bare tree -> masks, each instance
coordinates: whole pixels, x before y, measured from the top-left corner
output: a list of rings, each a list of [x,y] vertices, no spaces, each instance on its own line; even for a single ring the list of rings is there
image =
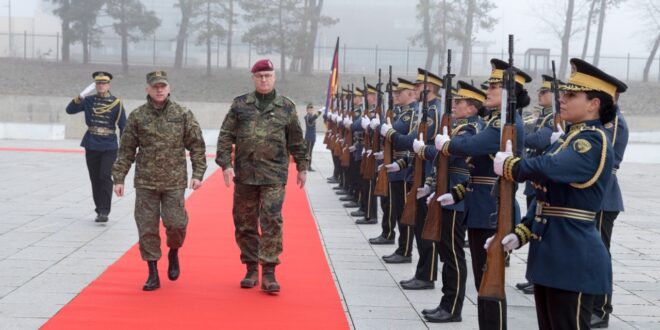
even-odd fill
[[[107,0],[107,13],[117,21],[113,25],[115,32],[121,37],[121,51],[122,69],[124,73],[128,73],[128,41],[138,41],[143,37],[152,33],[160,24],[160,20],[156,17],[154,12],[146,10],[143,4],[138,0]]]
[[[212,65],[211,66],[212,49],[211,45],[213,40],[222,40],[227,36],[227,31],[223,25],[225,21],[225,17],[228,11],[228,3],[224,0],[204,0],[204,10],[199,11],[198,16],[194,17],[199,20],[193,24],[194,28],[198,31],[197,45],[206,44],[207,70],[207,75],[210,76]]]
[[[234,0],[227,0],[228,2],[227,13],[226,17],[227,23],[227,41],[226,68],[231,70],[232,66],[232,48],[233,28],[235,23],[237,23],[236,18],[235,20],[236,14],[234,8]]]
[[[187,40],[189,34],[189,30],[191,18],[195,15],[195,11],[201,4],[201,0],[179,0],[174,6],[179,8],[181,12],[181,20],[179,24],[179,28],[176,39],[175,60],[174,67],[180,69],[183,65],[183,57],[185,44]]]
[[[106,0],[72,0],[71,7],[72,19],[71,17],[72,42],[79,41],[81,42],[83,49],[83,63],[87,64],[90,63],[90,50],[92,45],[98,45],[101,43],[93,37],[101,32],[100,28],[95,25],[100,11]]]
[[[590,36],[591,29],[591,25],[593,24],[594,19],[595,7],[596,3],[600,1],[601,0],[590,0],[591,5],[588,14],[585,31],[585,38],[581,55],[581,59],[585,59],[587,54],[588,47]]]
[[[463,76],[467,76],[469,67],[472,50],[472,44],[474,41],[474,36],[479,29],[492,30],[497,20],[491,16],[492,13],[496,6],[491,0],[465,0],[465,2],[459,1],[460,5],[458,8],[465,20],[462,30],[456,30],[457,38],[462,44],[461,63],[459,75]]]
[[[654,39],[651,46],[651,51],[645,65],[643,73],[643,81],[648,82],[650,69],[660,46],[660,4],[653,0],[640,0],[640,7],[642,11],[642,17],[644,17],[647,22],[650,34]]]
[[[625,0],[601,0],[600,3],[599,11],[598,28],[597,32],[595,48],[594,53],[593,64],[598,67],[599,62],[601,49],[602,39],[604,29],[604,25],[606,17],[606,13],[608,6],[612,7],[616,7]]]
[[[62,62],[70,62],[70,46],[74,39],[73,32],[71,28],[71,21],[73,16],[71,4],[71,0],[50,0],[56,5],[60,5],[52,11],[57,16],[61,18],[62,42],[61,50],[62,54]]]
[[[575,5],[574,0],[568,0],[568,4],[566,12],[566,18],[563,32],[561,38],[561,52],[559,72],[560,76],[565,74],[567,69],[568,59],[569,43],[571,36],[573,18]]]
[[[445,63],[446,50],[448,46],[449,41],[453,39],[458,39],[462,37],[462,29],[465,24],[463,18],[463,13],[459,12],[458,0],[420,0],[417,6],[417,17],[421,22],[421,30],[410,39],[412,45],[426,48],[427,51],[425,65],[425,69],[430,70],[433,63],[433,58],[437,53],[438,59],[438,72],[441,73]]]

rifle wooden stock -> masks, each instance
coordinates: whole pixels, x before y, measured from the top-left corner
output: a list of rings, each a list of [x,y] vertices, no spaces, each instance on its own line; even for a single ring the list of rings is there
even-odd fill
[[[368,161],[368,157],[363,157],[361,158],[360,167],[360,173],[362,178],[368,180],[370,177],[366,171],[366,169]],[[363,150],[367,151],[370,147],[370,141],[369,137],[368,130],[364,130],[363,135]]]
[[[449,191],[449,157],[443,155],[439,149],[437,156],[436,184],[434,198],[432,198],[428,206],[428,210],[422,233],[422,238],[428,240],[440,242],[442,223],[442,210],[440,202],[436,199]],[[449,133],[451,126],[451,115],[445,113],[441,120],[441,127],[447,127]]]
[[[414,225],[416,221],[417,209],[417,189],[420,188],[424,185],[423,178],[424,170],[423,159],[416,155],[414,155],[413,176],[413,183],[406,195],[404,209],[401,218],[401,223],[405,225]],[[425,120],[419,124],[417,132],[421,132],[425,134],[427,131],[427,125]]]
[[[341,166],[345,167],[349,167],[350,163],[350,153],[349,149],[352,145],[353,135],[352,131],[350,127],[346,128],[344,128],[345,132],[344,146],[342,150],[341,159]],[[352,110],[350,115],[352,119]]]
[[[516,183],[500,178],[498,185],[498,210],[497,227],[495,236],[491,243],[487,252],[486,264],[479,290],[478,297],[490,300],[505,300],[505,253],[501,242],[504,237],[512,232],[515,207],[515,187]],[[516,150],[516,130],[514,124],[506,124],[502,129],[502,135],[500,147],[500,151],[505,151],[507,140],[511,140],[514,154]]]
[[[387,138],[383,138],[383,161],[382,166],[378,173],[376,184],[374,191],[374,195],[383,197],[387,197],[389,194],[389,178],[387,172],[386,165],[392,164],[392,144]],[[391,121],[393,118],[393,114],[391,110],[387,110],[387,118]],[[375,134],[381,134],[376,129]]]
[[[371,143],[370,141],[372,153],[367,157],[367,163],[365,167],[365,176],[364,178],[368,180],[375,179],[376,173],[376,160],[374,154],[375,153],[380,151],[380,136],[379,132],[372,131],[371,136]]]

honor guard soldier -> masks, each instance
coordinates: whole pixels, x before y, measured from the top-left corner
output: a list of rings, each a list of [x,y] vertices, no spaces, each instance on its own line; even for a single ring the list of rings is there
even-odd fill
[[[356,220],[355,224],[377,224],[377,200],[374,194],[376,179],[372,174],[369,179],[365,179],[365,174],[361,173],[360,177],[361,183],[361,198],[360,209],[351,213],[351,216],[364,217],[364,218]],[[375,118],[376,110],[377,96],[379,92],[374,85],[367,85],[367,90],[366,97],[368,108],[364,111],[363,116],[358,119],[353,123],[353,127],[357,124],[361,125],[363,133],[363,141],[361,149],[361,161],[366,162],[371,151],[364,148],[365,144],[364,141],[370,138],[373,131],[369,127],[370,121]]]
[[[406,194],[410,189],[408,164],[412,163],[410,158],[411,154],[408,150],[395,148],[393,143],[393,163],[386,165],[381,165],[386,167],[390,184],[389,194],[390,198],[389,203],[391,212],[390,216],[397,222],[399,231],[398,247],[391,255],[383,256],[383,260],[387,263],[412,263],[412,248],[414,237],[414,231],[412,226],[401,224],[401,217],[404,207]],[[420,115],[419,106],[417,101],[414,83],[402,78],[398,78],[398,100],[401,105],[401,113],[391,126],[386,123],[382,124],[378,130],[382,136],[392,142],[391,135],[395,132],[406,135],[414,129]]]
[[[349,156],[349,164],[347,172],[347,178],[349,194],[338,200],[348,202],[343,204],[344,207],[349,208],[360,207],[362,199],[362,179],[360,175],[360,165],[362,158],[362,152],[364,135],[364,131],[361,126],[361,118],[363,110],[363,99],[364,95],[362,90],[358,88],[354,88],[353,92],[352,105],[353,114],[348,113],[343,122],[345,129],[351,131],[352,141],[347,141]]]
[[[596,227],[595,215],[601,210],[602,201],[614,167],[614,152],[602,125],[611,122],[616,115],[614,100],[616,93],[625,90],[625,84],[583,60],[571,58],[572,73],[567,84],[561,87],[561,119],[571,123],[566,133],[562,136],[541,156],[522,159],[511,154],[509,145],[506,152],[498,152],[493,163],[495,172],[506,180],[518,182],[532,180],[536,189],[536,203],[533,207],[533,217],[526,217],[524,222],[516,226],[514,232],[503,237],[502,244],[505,250],[515,249],[529,242],[530,246],[526,277],[533,285],[539,329],[589,329],[595,295],[612,293],[612,268],[608,252]]]
[[[312,103],[308,103],[306,109],[306,114],[304,118],[305,122],[305,136],[304,136],[308,152],[309,164],[308,171],[312,172],[314,171],[311,166],[313,148],[316,140],[316,121],[320,115],[322,111],[315,111]]]
[[[207,167],[205,152],[206,148],[201,129],[192,112],[170,99],[170,84],[165,71],[155,71],[147,74],[147,102],[136,109],[129,115],[126,129],[122,135],[118,158],[113,167],[112,172],[115,184],[114,192],[120,197],[124,195],[124,180],[132,164],[136,160],[134,183],[136,192],[134,217],[137,224],[141,257],[148,263],[149,276],[143,288],[146,292],[160,288],[157,263],[161,256],[161,243],[159,226],[161,217],[166,231],[167,245],[170,249],[168,255],[168,278],[173,281],[178,279],[180,272],[178,250],[183,245],[186,234],[188,218],[185,208],[185,191],[188,181],[186,161],[186,149],[189,153],[192,165],[192,177],[189,188],[196,190],[201,187],[204,173]]]
[[[120,135],[122,134],[126,125],[126,115],[121,100],[110,93],[110,83],[113,77],[109,72],[99,71],[92,74],[94,81],[69,103],[66,109],[67,114],[73,114],[84,112],[86,124],[88,128],[80,145],[85,148],[86,161],[92,188],[93,199],[95,204],[96,222],[107,222],[111,210],[112,192],[112,181],[111,174],[112,166],[116,159],[118,146],[116,129],[118,126]]]
[[[470,157],[470,179],[469,184],[460,184],[452,188],[452,192],[438,197],[438,201],[445,205],[450,205],[460,200],[465,199],[464,211],[472,260],[472,267],[476,289],[479,290],[486,262],[486,250],[483,249],[486,239],[495,234],[497,223],[497,216],[496,199],[491,193],[498,178],[493,171],[493,162],[492,157],[500,150],[501,114],[503,83],[503,77],[505,70],[509,68],[509,64],[499,59],[491,59],[492,71],[488,81],[489,87],[484,105],[488,109],[492,109],[486,121],[485,128],[474,135],[458,136],[450,138],[444,134],[436,136],[435,144],[437,149],[446,155]],[[485,327],[489,324],[499,324],[506,321],[506,305],[479,300],[478,312],[480,325]],[[515,75],[515,88],[517,104],[520,110],[530,104],[530,100],[524,85],[531,81],[531,77],[524,72],[514,67]],[[519,109],[506,109],[515,112],[515,127],[518,132],[524,131]],[[523,134],[517,134],[517,145],[522,146],[524,138]],[[520,220],[520,212],[516,202],[515,214],[516,224]]]
[[[235,185],[233,203],[233,213],[236,241],[241,252],[240,259],[246,266],[247,272],[240,284],[242,288],[252,288],[258,284],[258,264],[262,265],[261,290],[270,293],[280,292],[280,286],[275,277],[275,268],[280,263],[279,256],[283,250],[282,239],[282,227],[283,221],[281,213],[287,181],[290,155],[294,158],[298,172],[297,183],[300,188],[304,187],[308,163],[306,146],[294,104],[291,100],[278,93],[273,87],[276,79],[274,66],[270,60],[265,59],[255,63],[251,70],[255,91],[235,98],[223,123],[218,137],[216,162],[223,170],[225,184],[229,187],[233,178]],[[236,154],[232,160],[232,149]]]
[[[534,124],[532,132],[526,134],[524,140],[527,157],[535,157],[543,154],[548,147],[561,135],[553,133],[555,129],[554,124],[554,113],[553,104],[554,94],[552,91],[552,84],[555,80],[550,76],[546,75],[542,75],[542,84],[538,91],[538,104],[541,108],[538,118]],[[531,181],[525,181],[524,195],[526,196],[527,209],[529,209],[534,201],[534,188]],[[533,284],[526,282],[516,283],[516,288],[522,291],[526,294],[533,294]],[[558,80],[559,85],[564,84]]]
[[[467,277],[467,270],[465,254],[463,247],[467,228],[464,217],[464,203],[462,199],[453,205],[442,205],[442,215],[441,234],[438,252],[443,263],[442,274],[442,289],[443,295],[438,306],[432,309],[424,309],[422,313],[427,321],[435,323],[460,322],[465,293],[465,288]],[[474,136],[482,129],[484,124],[479,114],[486,99],[486,94],[480,89],[471,85],[464,81],[458,81],[458,90],[453,93],[452,126],[452,136]],[[470,169],[467,157],[451,156],[449,160],[448,180],[449,188],[468,182],[470,175]],[[429,160],[434,160],[438,152],[434,144],[421,146],[417,152]],[[435,174],[428,183],[430,187],[435,187]],[[428,201],[435,197],[435,192],[428,197]]]

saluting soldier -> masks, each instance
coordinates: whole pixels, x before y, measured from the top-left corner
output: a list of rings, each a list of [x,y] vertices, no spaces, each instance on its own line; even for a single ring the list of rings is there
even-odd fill
[[[462,309],[465,296],[465,288],[467,277],[467,270],[465,254],[463,247],[467,228],[464,218],[464,201],[461,200],[452,205],[442,205],[442,218],[440,243],[438,243],[440,259],[443,263],[442,274],[442,289],[443,295],[438,306],[432,309],[424,309],[422,313],[427,321],[435,323],[458,322],[462,321]],[[483,127],[483,121],[479,115],[486,98],[486,93],[464,81],[458,81],[457,90],[453,93],[452,122],[452,136],[472,136],[478,133]],[[448,181],[448,189],[468,181],[470,176],[470,169],[467,157],[451,156],[449,160]],[[437,155],[437,150],[434,144],[430,145],[427,144],[419,147],[416,153],[422,155],[429,160],[434,160]],[[426,180],[431,187],[435,187],[436,172]],[[427,199],[427,203],[436,196],[433,192]],[[418,139],[415,144],[419,144]]]
[[[229,188],[232,178],[235,184],[233,213],[236,241],[241,251],[240,259],[246,266],[247,272],[240,284],[242,288],[252,288],[258,284],[258,264],[262,265],[261,289],[269,293],[280,292],[280,286],[275,277],[275,268],[280,263],[279,256],[283,250],[282,239],[282,227],[283,221],[281,213],[287,180],[290,154],[294,158],[297,170],[297,184],[303,189],[306,179],[308,160],[306,146],[293,101],[278,93],[274,88],[276,78],[274,66],[269,59],[256,61],[251,70],[255,91],[235,98],[223,123],[218,137],[216,162],[223,170],[225,183]],[[232,145],[235,146],[235,157],[232,162]]]
[[[316,121],[320,115],[322,111],[315,111],[313,104],[309,103],[306,108],[306,114],[304,118],[305,122],[305,140],[308,152],[309,164],[308,171],[314,171],[311,166],[313,148],[316,140]]]
[[[112,181],[111,174],[112,166],[116,159],[118,146],[116,128],[118,127],[121,136],[126,125],[126,115],[121,100],[110,93],[110,83],[113,77],[110,73],[103,71],[98,71],[91,74],[94,81],[69,103],[65,110],[69,114],[84,112],[86,124],[88,128],[80,145],[85,148],[86,162],[92,187],[92,193],[95,206],[96,217],[94,221],[103,223],[109,220],[108,216],[111,210],[112,192]]]
[[[478,291],[482,279],[487,255],[483,247],[487,238],[495,234],[497,223],[497,217],[496,198],[490,194],[498,178],[493,171],[493,164],[492,157],[500,150],[501,114],[501,105],[503,86],[503,74],[510,64],[498,59],[491,59],[492,71],[488,81],[489,87],[484,105],[488,109],[492,109],[486,122],[484,129],[474,135],[456,136],[451,138],[445,134],[437,135],[435,142],[436,148],[447,156],[452,155],[470,157],[470,179],[469,184],[460,184],[452,188],[451,193],[444,194],[436,199],[444,205],[450,205],[465,198],[465,213],[475,286]],[[478,312],[480,329],[499,328],[499,324],[506,324],[506,303],[502,304],[479,300]],[[531,102],[524,85],[531,81],[531,77],[524,72],[514,67],[515,75],[515,94],[519,109],[526,107]],[[520,112],[515,109],[506,109],[515,112],[516,132],[523,132],[523,126]],[[517,134],[517,145],[522,147],[524,138],[523,134]],[[516,202],[515,215],[517,224],[520,220],[520,212]]]
[[[191,111],[170,98],[170,84],[165,71],[155,71],[146,75],[147,85],[147,102],[136,109],[129,115],[126,129],[122,135],[118,158],[113,167],[112,172],[115,184],[114,191],[118,197],[124,196],[124,180],[133,162],[137,160],[134,181],[136,193],[134,216],[138,229],[140,252],[142,259],[148,263],[149,276],[142,290],[151,291],[160,287],[157,264],[161,256],[159,226],[161,217],[166,230],[168,253],[168,278],[173,281],[178,279],[180,272],[178,250],[183,245],[187,229],[188,217],[185,207],[185,191],[188,180],[186,161],[186,150],[189,151],[192,167],[191,189],[196,190],[202,186],[202,180],[206,169],[205,144],[200,126]]]
[[[527,218],[502,240],[503,248],[508,251],[530,242],[530,247],[526,278],[533,283],[539,329],[589,329],[595,295],[612,293],[612,268],[608,252],[596,227],[595,215],[601,210],[601,203],[612,175],[614,160],[613,148],[604,131],[603,124],[611,122],[616,115],[614,100],[616,93],[626,90],[625,84],[583,60],[571,58],[572,73],[567,84],[561,87],[561,118],[571,124],[566,133],[553,144],[544,155],[523,159],[514,156],[509,151],[497,153],[493,163],[495,172],[507,180],[518,182],[532,180],[536,189],[536,201],[533,219]]]

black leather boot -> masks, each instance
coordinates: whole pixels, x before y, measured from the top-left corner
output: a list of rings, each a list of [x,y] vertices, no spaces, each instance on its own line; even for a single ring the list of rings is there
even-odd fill
[[[280,287],[278,283],[275,278],[275,265],[262,265],[262,282],[261,289],[268,293],[276,293],[280,291]]]
[[[168,255],[169,264],[168,267],[168,276],[169,280],[173,281],[177,280],[180,274],[180,268],[178,256],[178,249],[170,249]]]
[[[258,284],[258,264],[256,263],[249,263],[251,264],[246,264],[247,268],[247,271],[245,277],[241,280],[240,284],[241,288],[252,288]]]
[[[157,261],[148,261],[149,276],[143,287],[144,292],[145,291],[152,291],[157,289],[160,287],[160,283],[158,274],[157,265]]]

